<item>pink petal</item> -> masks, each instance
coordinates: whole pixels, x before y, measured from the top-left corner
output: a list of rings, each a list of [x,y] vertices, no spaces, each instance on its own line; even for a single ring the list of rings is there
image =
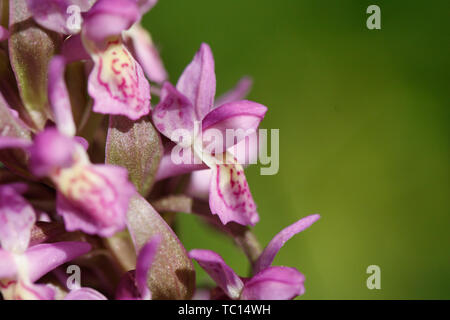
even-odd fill
[[[27,0],[28,7],[37,23],[48,29],[59,33],[68,34],[76,33],[80,29],[71,29],[68,22],[72,17],[73,12],[67,9],[72,5],[77,6],[79,10],[77,13],[86,12],[91,6],[94,1],[90,0]]]
[[[66,64],[76,61],[82,60],[86,60],[90,59],[90,55],[86,50],[82,41],[82,36],[79,34],[67,38],[63,43],[61,51],[61,55],[65,58]]]
[[[224,94],[215,100],[215,107],[218,107],[224,104],[241,100],[244,100],[247,96],[250,91],[253,84],[253,80],[249,77],[243,77],[234,88]]]
[[[31,231],[36,220],[36,215],[30,204],[13,188],[7,185],[0,186],[0,242],[4,250],[16,253],[22,253],[27,249],[31,235]]]
[[[204,145],[206,144],[207,137],[211,135],[213,136],[218,135],[219,141],[215,140],[215,146],[211,146],[216,152],[216,154],[224,152],[227,149],[249,136],[255,133],[267,110],[265,106],[251,101],[241,100],[243,101],[232,102],[221,106],[208,113],[202,122]],[[221,133],[219,136],[216,132]]]
[[[197,164],[192,162],[186,163],[176,164],[173,162],[171,153],[173,148],[168,148],[168,152],[165,153],[162,158],[154,181],[159,181],[167,178],[184,174],[189,173],[196,170],[200,170],[208,168],[205,164],[201,163]],[[189,153],[193,156],[193,152],[189,149],[186,148],[182,151]]]
[[[9,38],[9,31],[5,28],[1,26],[0,27],[0,41],[1,41],[5,40]]]
[[[48,128],[36,135],[32,146],[29,150],[30,156],[30,167],[32,171],[36,176],[43,177],[48,175],[55,171],[69,167],[73,164],[77,143],[74,139],[61,133],[56,128]]]
[[[137,0],[139,8],[142,14],[144,14],[154,7],[156,4],[158,0]]]
[[[162,87],[160,101],[153,111],[152,115],[153,117],[153,121],[157,129],[163,134],[170,139],[175,139],[174,143],[179,143],[173,135],[175,130],[180,129],[186,129],[191,135],[193,134],[195,117],[195,110],[189,100],[172,86],[169,82],[165,82]]]
[[[84,242],[55,242],[57,243],[35,245],[27,250],[25,254],[28,261],[28,273],[30,281],[34,282],[41,278],[41,277],[57,267],[78,257],[90,251],[91,249],[91,244]]]
[[[214,103],[214,99],[216,87],[216,80],[214,68],[214,59],[210,48],[207,44],[203,43],[190,64],[186,68],[180,77],[176,86],[179,91],[186,96],[193,105],[196,111],[197,119],[202,120],[212,107]]]
[[[270,267],[260,272],[246,282],[241,297],[242,300],[289,300],[304,293],[304,276],[294,268],[284,267]]]
[[[7,279],[14,278],[16,274],[17,270],[16,264],[14,260],[14,258],[10,252],[2,249],[0,249],[0,279]],[[0,281],[0,289],[2,285]]]
[[[134,186],[129,182],[127,170],[121,167],[109,165],[87,165],[82,169],[67,169],[61,173],[61,175],[55,178],[57,183],[59,192],[57,199],[57,212],[63,216],[66,228],[69,231],[81,230],[89,234],[96,234],[105,237],[112,236],[114,233],[124,229],[126,224],[126,215],[130,199],[135,192]]]
[[[147,285],[147,278],[149,270],[153,262],[161,242],[161,236],[157,235],[150,240],[142,247],[140,251],[137,259],[136,270],[136,284],[139,291],[143,300],[151,300],[151,293]]]
[[[244,286],[243,282],[239,277],[225,262],[221,256],[214,252],[209,250],[194,249],[189,252],[189,257],[197,261],[199,264],[209,275],[216,283],[230,298],[234,299],[238,299]]]
[[[208,199],[211,182],[212,170],[208,169],[206,170],[201,170],[192,172],[190,177],[189,184],[186,189],[186,195],[199,199],[207,200]]]
[[[244,225],[249,225],[253,226],[260,220],[256,209],[256,205],[254,201],[244,174],[243,167],[239,164],[226,164],[220,165],[218,164],[211,168],[213,173],[211,181],[209,202],[212,214],[217,214],[222,223],[226,224],[231,221]]]
[[[107,300],[107,299],[104,295],[97,291],[91,288],[80,288],[70,292],[65,296],[64,300]]]
[[[48,81],[48,94],[49,100],[54,116],[55,122],[60,132],[70,136],[74,136],[76,131],[75,124],[73,118],[69,95],[64,76],[66,62],[63,56],[54,56],[50,62],[49,66]]]
[[[310,227],[310,226],[320,218],[321,215],[315,214],[306,217],[287,227],[277,234],[270,242],[263,251],[255,265],[254,270],[255,273],[267,268],[271,265],[276,255],[285,243],[295,235]]]
[[[118,36],[124,31],[128,29],[136,22],[140,19],[140,12],[136,0],[98,0],[88,12],[85,17],[83,25],[83,36],[92,41],[100,44],[108,38],[112,36]]]
[[[161,58],[157,49],[153,43],[148,31],[143,28],[138,24],[137,24],[130,29],[130,30],[126,32],[126,36],[130,37],[133,47],[136,58],[143,68],[146,74],[150,80],[157,83],[161,83],[168,79],[168,75],[165,69]]]
[[[24,139],[4,136],[0,136],[0,150],[3,149],[15,148],[22,149],[29,147],[32,143],[31,141]]]
[[[105,114],[123,115],[133,120],[137,120],[150,112],[150,86],[145,76],[141,67],[135,60],[119,39],[108,41],[106,49],[92,54],[95,64],[88,81],[88,89],[89,93],[94,100],[93,111]]]

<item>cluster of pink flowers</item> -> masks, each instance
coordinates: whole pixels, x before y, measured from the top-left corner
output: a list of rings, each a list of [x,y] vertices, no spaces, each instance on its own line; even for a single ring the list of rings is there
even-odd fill
[[[242,166],[233,153],[233,148],[245,145],[247,137],[232,143],[221,143],[222,149],[211,151],[204,139],[213,130],[223,132],[235,129],[256,130],[268,110],[265,106],[245,99],[251,85],[249,78],[243,78],[233,90],[215,100],[216,82],[212,50],[203,43],[174,86],[168,80],[168,75],[148,32],[140,26],[141,17],[156,4],[156,0],[15,0],[0,6],[0,13],[9,10],[7,22],[0,20],[0,226],[0,291],[4,299],[186,299],[197,298],[220,299],[291,299],[304,293],[304,277],[296,268],[272,266],[275,255],[288,239],[307,228],[318,219],[318,214],[305,217],[278,233],[265,248],[261,249],[250,229],[260,220]],[[250,277],[239,277],[216,252],[204,249],[186,251],[172,228],[178,212],[191,213],[230,236],[245,253],[252,267]],[[196,288],[193,260],[197,261],[216,283],[215,288]],[[81,282],[74,288],[68,288],[65,268],[70,263],[81,267]],[[173,163],[172,155],[175,148],[199,160],[192,163]],[[190,141],[181,141],[172,134],[179,128],[192,133]],[[69,26],[77,12],[78,26]],[[201,133],[195,132],[196,123],[201,123]]]

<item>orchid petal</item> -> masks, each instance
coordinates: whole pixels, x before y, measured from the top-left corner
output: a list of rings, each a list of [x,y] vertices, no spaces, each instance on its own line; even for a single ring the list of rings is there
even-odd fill
[[[252,78],[248,77],[243,77],[237,84],[234,88],[224,94],[215,100],[215,107],[218,107],[224,104],[241,100],[244,100],[247,96],[250,91],[253,84]]]
[[[136,0],[98,0],[85,16],[83,27],[83,36],[96,43],[101,45],[108,37],[120,35],[122,31],[129,29],[140,17],[140,12]]]
[[[251,194],[242,166],[236,163],[232,164],[218,164],[212,167],[213,172],[211,181],[209,202],[212,213],[217,214],[224,225],[231,221],[235,222],[242,225],[249,225],[253,226],[260,220],[256,209],[256,205]]]
[[[27,0],[29,10],[31,11],[36,22],[45,28],[64,34],[70,34],[78,32],[82,22],[80,13],[88,11],[94,1],[90,0]],[[69,23],[71,18],[80,19],[79,21],[74,21],[74,27]],[[70,10],[72,6],[76,6],[74,11]],[[73,14],[80,14],[76,18]],[[80,24],[77,26],[77,22]]]
[[[33,145],[29,148],[30,158],[30,167],[34,175],[41,177],[48,175],[55,171],[72,166],[74,159],[74,154],[76,150],[77,143],[72,138],[60,133],[56,128],[50,128],[41,132],[37,135],[35,137]]]
[[[199,264],[209,275],[216,283],[230,298],[234,299],[238,299],[244,286],[243,282],[235,272],[228,266],[220,255],[210,250],[194,249],[189,252],[189,257],[197,261]]]
[[[211,145],[217,153],[222,153],[227,149],[231,147],[247,137],[255,133],[267,110],[265,106],[254,102],[242,100],[243,101],[232,102],[221,106],[213,110],[206,115],[202,122],[202,127],[204,140],[211,135],[215,137],[215,132],[222,133],[217,137],[220,141],[214,141],[215,145]]]
[[[186,194],[192,197],[199,199],[206,200],[208,199],[211,182],[212,172],[209,168],[208,170],[201,170],[192,172],[189,182],[189,184],[186,189]]]
[[[128,180],[128,174],[125,168],[109,165],[78,165],[61,171],[58,175],[53,177],[59,191],[57,199],[57,212],[63,216],[67,231],[81,230],[89,234],[97,234],[104,237],[112,236],[116,232],[124,230],[126,222],[126,214],[131,197],[135,192],[135,188]]]
[[[34,282],[41,278],[44,275],[61,265],[83,255],[91,250],[91,244],[84,242],[55,242],[57,243],[35,245],[27,250],[25,254],[28,262],[28,274],[30,281]]]
[[[69,94],[65,81],[64,74],[66,62],[63,56],[56,56],[51,59],[49,66],[48,83],[48,93],[50,105],[54,115],[54,119],[59,131],[69,136],[74,136],[76,131],[75,125],[72,113]]]
[[[188,161],[185,163],[175,164],[172,158],[173,149],[169,148],[169,152],[166,152],[163,156],[160,163],[158,170],[156,174],[155,180],[158,181],[171,177],[184,174],[189,173],[196,170],[200,170],[208,168],[205,164],[201,163],[200,158],[197,165],[194,161]],[[181,150],[184,154],[185,151],[190,160],[195,154],[191,149],[185,148]]]
[[[5,279],[14,278],[16,274],[17,270],[16,264],[13,256],[10,252],[6,250],[0,249],[0,279]],[[2,287],[2,285],[0,281],[0,290]]]
[[[0,242],[4,250],[16,253],[22,253],[27,249],[31,235],[31,231],[36,220],[36,215],[30,204],[13,188],[7,185],[0,186]]]
[[[276,266],[278,267],[270,267],[261,271],[246,282],[241,297],[242,300],[289,300],[304,293],[304,285],[303,285],[305,278],[296,268],[282,267]]]
[[[143,300],[151,300],[151,293],[147,285],[147,277],[148,273],[157,253],[159,246],[161,242],[161,236],[157,235],[144,245],[141,249],[138,256],[136,266],[136,284],[139,291]]]
[[[189,100],[168,82],[165,82],[162,87],[160,101],[153,111],[152,115],[154,124],[160,132],[170,139],[173,139],[175,143],[179,142],[175,136],[175,130],[179,129],[183,129],[190,133],[194,131],[195,110]]]
[[[154,44],[148,31],[143,28],[139,24],[135,24],[132,28],[124,33],[125,37],[129,37],[132,43],[132,48],[137,60],[140,64],[148,77],[152,81],[158,83],[163,83],[168,77],[167,71],[165,69],[161,58],[157,49]]]
[[[315,214],[303,218],[291,225],[287,227],[277,234],[269,243],[261,254],[258,260],[255,265],[254,270],[255,273],[267,268],[271,265],[276,255],[283,245],[290,239],[295,235],[303,231],[311,226],[315,222],[320,218],[321,215]]]
[[[198,120],[202,120],[205,115],[209,112],[213,105],[216,87],[216,80],[214,68],[214,59],[209,45],[203,43],[190,64],[186,68],[179,79],[176,87],[181,93],[185,95],[194,106]]]
[[[31,146],[32,142],[28,140],[20,138],[10,137],[0,136],[0,149],[25,149]]]
[[[80,288],[74,290],[70,292],[65,296],[64,300],[107,300],[107,299],[104,295],[97,291],[91,288]]]
[[[139,7],[142,14],[144,14],[154,7],[158,1],[159,0],[137,0],[138,4]]]
[[[120,39],[116,38],[115,40],[110,40],[104,50],[94,51],[90,51],[95,64],[90,74],[88,82],[88,90],[90,95],[94,100],[93,111],[105,114],[123,115],[133,120],[137,120],[150,112],[150,86],[144,74],[142,69],[122,43]]]

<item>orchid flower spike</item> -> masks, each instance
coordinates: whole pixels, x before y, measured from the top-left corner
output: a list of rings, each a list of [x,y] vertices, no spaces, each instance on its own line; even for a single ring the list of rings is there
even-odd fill
[[[95,2],[90,0],[28,0],[28,6],[36,22],[48,29],[64,34],[73,34],[65,42],[63,46],[63,69],[68,62],[83,59],[92,59],[94,66],[90,74],[88,82],[88,92],[94,100],[93,110],[98,113],[118,115],[124,115],[134,121],[150,113],[150,86],[141,66],[136,60],[133,53],[143,65],[149,78],[156,82],[162,82],[168,77],[158,53],[149,35],[138,24],[143,14],[155,5],[157,1],[115,0],[99,0]]]
[[[287,241],[295,235],[306,229],[319,219],[320,215],[310,215],[300,220],[286,228],[276,235],[263,251],[255,265],[254,270],[254,276],[247,278],[241,278],[228,266],[220,255],[212,251],[208,250],[195,249],[190,251],[189,256],[198,262],[201,267],[205,270],[216,283],[223,293],[230,299],[253,300],[288,300],[304,293],[304,276],[297,269],[288,267],[276,266],[271,266],[276,255],[283,245]]]

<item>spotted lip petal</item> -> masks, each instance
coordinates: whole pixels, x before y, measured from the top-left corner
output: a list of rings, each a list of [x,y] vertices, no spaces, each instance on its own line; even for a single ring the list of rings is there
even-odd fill
[[[189,257],[197,261],[199,264],[210,276],[217,284],[230,298],[234,299],[238,299],[244,286],[244,284],[240,278],[225,262],[221,256],[214,252],[209,250],[196,249],[189,251]]]
[[[253,226],[260,220],[256,209],[256,205],[254,201],[244,174],[243,167],[239,164],[228,164],[216,165],[212,169],[212,175],[209,196],[209,202],[212,214],[217,214],[224,225],[231,221],[244,225],[249,225]]]
[[[287,227],[278,233],[270,242],[263,251],[255,265],[254,271],[255,273],[259,272],[264,269],[268,268],[272,263],[276,255],[283,245],[291,238],[298,233],[299,233],[310,227],[310,226],[320,218],[321,215],[315,214],[306,217]]]
[[[89,234],[95,234],[106,237],[112,236],[114,233],[124,229],[126,224],[126,215],[129,203],[132,196],[136,192],[134,187],[128,180],[128,174],[126,169],[111,165],[93,165],[90,164],[79,167],[71,168],[61,171],[60,175],[55,180],[58,186],[59,192],[57,198],[57,212],[63,216],[67,231],[81,230]]]
[[[177,90],[187,97],[194,107],[197,116],[197,120],[202,120],[212,107],[214,103],[214,99],[216,88],[216,80],[214,68],[214,59],[210,47],[203,42],[192,62],[188,65],[180,77],[176,86]]]
[[[263,270],[254,276],[246,282],[241,296],[241,300],[289,300],[304,293],[304,276],[294,268],[282,267],[276,266],[278,267],[270,267]]]
[[[150,86],[145,76],[141,67],[122,43],[119,37],[107,42],[106,49],[91,53],[95,64],[94,68],[91,72],[88,81],[88,92],[94,99],[93,111],[105,114],[123,115],[133,120],[137,120],[150,112]]]
[[[36,214],[31,206],[14,188],[7,185],[0,186],[0,242],[4,250],[16,253],[23,253],[27,249],[31,235],[31,231],[36,220]]]

